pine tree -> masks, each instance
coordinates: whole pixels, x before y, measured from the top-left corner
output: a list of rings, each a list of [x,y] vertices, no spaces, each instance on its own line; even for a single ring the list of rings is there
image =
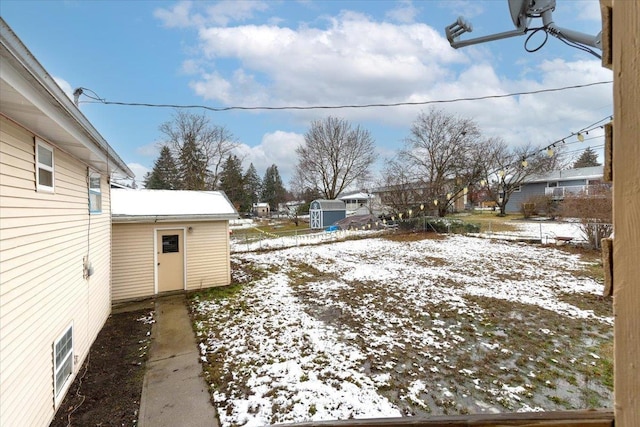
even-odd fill
[[[207,168],[207,160],[201,144],[200,146],[193,137],[188,137],[182,146],[179,155],[179,168],[180,188],[186,190],[206,190]]]
[[[279,174],[277,166],[274,164],[266,170],[263,181],[261,198],[263,202],[269,203],[272,212],[277,211],[279,203],[285,202],[286,190],[283,185],[282,180]]]
[[[152,189],[168,189],[173,190],[179,188],[178,169],[174,159],[169,148],[165,145],[161,149],[159,157],[155,162],[152,171],[144,176],[145,188]]]
[[[250,211],[252,208],[254,203],[260,202],[261,193],[262,187],[262,182],[252,162],[248,168],[243,178],[244,184],[244,191],[246,198],[241,209],[244,211]]]
[[[246,199],[241,161],[236,155],[229,155],[223,164],[219,179],[220,179],[220,183],[219,188],[224,191],[229,199],[236,208],[236,209],[240,210]]]
[[[592,147],[587,147],[573,164],[573,168],[579,168],[597,166],[601,165],[598,160],[597,154],[590,148]]]

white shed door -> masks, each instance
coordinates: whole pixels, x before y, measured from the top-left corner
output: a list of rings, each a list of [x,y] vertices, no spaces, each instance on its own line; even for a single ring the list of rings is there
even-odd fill
[[[311,210],[310,213],[310,227],[313,229],[318,229],[322,228],[321,213],[323,212],[320,210]]]

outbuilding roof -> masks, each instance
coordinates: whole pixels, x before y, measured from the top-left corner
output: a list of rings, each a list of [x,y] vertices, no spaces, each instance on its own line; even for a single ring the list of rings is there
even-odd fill
[[[129,189],[115,189],[111,189],[111,199],[112,221],[117,222],[148,222],[190,220],[215,220],[234,219],[238,218],[238,213],[223,191],[156,190],[144,189],[139,190]]]
[[[337,200],[317,199],[312,202],[312,209],[313,207],[313,203],[318,203],[321,210],[326,211],[345,211],[346,207],[345,203],[341,200]]]

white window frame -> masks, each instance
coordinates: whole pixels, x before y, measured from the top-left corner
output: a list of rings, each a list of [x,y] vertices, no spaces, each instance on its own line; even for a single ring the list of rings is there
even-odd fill
[[[55,155],[53,147],[47,144],[38,138],[35,138],[36,144],[35,143],[36,166],[36,187],[37,191],[48,192],[53,193],[55,190]],[[46,150],[51,152],[51,166],[40,162],[39,153],[41,147]],[[40,183],[40,174],[39,172],[41,169],[50,172],[52,177],[52,181],[51,186]]]
[[[69,325],[53,343],[53,375],[54,403],[56,407],[63,399],[67,390],[71,383],[71,379],[73,375],[74,367],[74,348],[73,344],[74,340],[73,333],[73,323]],[[62,341],[70,332],[70,347],[66,353],[62,355],[60,362],[58,364],[57,347]],[[62,380],[62,384],[58,384],[58,374],[64,369],[68,370],[66,377]]]
[[[89,171],[88,180],[88,196],[89,210],[90,214],[98,214],[102,213],[102,203],[101,180],[101,175],[98,173]],[[92,195],[96,197],[99,203],[99,206],[96,210],[95,206],[92,206]],[[92,187],[92,179],[98,178],[98,187]]]

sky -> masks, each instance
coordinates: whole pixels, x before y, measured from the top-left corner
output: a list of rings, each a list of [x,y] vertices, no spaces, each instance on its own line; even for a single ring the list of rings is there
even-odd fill
[[[380,104],[436,101],[523,92],[612,81],[612,72],[601,67],[600,59],[550,37],[541,49],[529,54],[523,36],[453,50],[446,39],[444,28],[462,15],[473,24],[473,32],[462,35],[463,40],[513,29],[507,1],[408,1],[315,1],[311,0],[229,1],[156,1],[2,0],[0,15],[69,96],[80,86],[110,102],[207,106],[214,108],[237,107],[298,107]],[[253,162],[260,176],[274,163],[287,186],[296,166],[296,148],[301,145],[312,121],[332,115],[369,130],[376,143],[378,158],[374,168],[378,172],[402,147],[418,114],[433,107],[476,121],[485,137],[500,137],[513,146],[528,144],[542,147],[566,137],[565,153],[576,156],[589,145],[601,156],[602,129],[593,130],[578,144],[575,133],[613,114],[612,83],[555,92],[462,102],[389,107],[298,110],[250,110],[211,111],[195,108],[188,111],[206,115],[212,124],[227,127],[239,144],[237,151],[245,169]],[[105,105],[81,96],[80,109],[137,176],[138,184],[154,164],[164,139],[159,125],[172,120],[175,108]],[[601,30],[599,0],[558,0],[553,16],[556,25],[594,35]],[[530,51],[544,41],[540,32],[529,40]]]

